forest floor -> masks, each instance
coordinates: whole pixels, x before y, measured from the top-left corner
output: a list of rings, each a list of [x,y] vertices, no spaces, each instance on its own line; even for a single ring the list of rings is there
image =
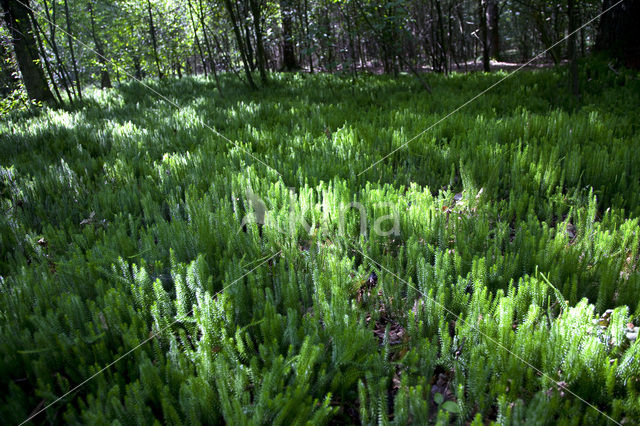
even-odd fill
[[[86,102],[72,107],[15,113],[0,123],[0,418],[16,424],[37,413],[36,422],[68,423],[279,424],[316,423],[479,424],[495,421],[513,424],[640,422],[640,345],[637,338],[640,312],[640,169],[636,160],[640,143],[640,84],[634,72],[613,73],[604,63],[584,66],[581,102],[568,95],[566,68],[521,71],[447,119],[447,114],[505,76],[504,72],[426,76],[434,92],[428,96],[411,76],[362,75],[357,79],[324,74],[274,74],[268,88],[249,92],[230,75],[224,75],[222,96],[212,82],[201,78],[127,83],[107,91],[88,90]],[[146,85],[159,92],[177,108],[154,95]]]
[[[491,59],[490,64],[491,72],[500,71],[513,71],[520,68],[526,70],[536,70],[553,68],[557,64],[544,60],[537,60],[530,63],[526,62],[520,62],[498,61]],[[480,72],[483,72],[483,65],[481,60],[471,61],[451,65],[450,73]],[[358,73],[364,72],[379,75],[384,75],[384,69],[382,64],[369,61],[365,64],[360,64],[355,68]],[[433,67],[423,66],[416,69],[422,73],[434,73]],[[348,67],[344,67],[338,66],[336,71],[341,72],[350,73],[353,71]],[[310,68],[305,68],[303,72],[310,72]],[[566,61],[562,61],[561,65],[566,63]]]

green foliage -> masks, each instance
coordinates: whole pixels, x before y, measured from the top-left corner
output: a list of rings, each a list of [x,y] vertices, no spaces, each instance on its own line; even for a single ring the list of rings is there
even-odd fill
[[[411,95],[415,82],[406,77],[365,76],[353,83],[335,76],[274,75],[269,91],[249,92],[225,74],[223,99],[208,80],[191,78],[146,82],[182,106],[178,111],[155,99],[138,82],[101,92],[88,92],[84,106],[12,115],[0,123],[0,332],[1,418],[10,423],[23,421],[37,407],[56,399],[146,339],[152,339],[39,416],[38,421],[74,423],[168,424],[431,423],[604,423],[607,419],[577,398],[583,398],[617,420],[639,421],[639,342],[628,340],[626,329],[640,315],[640,275],[638,271],[640,178],[634,154],[640,141],[637,128],[638,82],[585,93],[585,107],[575,110],[563,99],[561,71],[523,72],[361,176],[356,174],[501,76],[497,75],[455,75],[449,78],[432,77],[433,96]],[[372,228],[375,219],[398,212],[399,235],[378,235]],[[267,224],[241,223],[256,207],[246,196],[248,188],[265,203]],[[228,144],[207,130],[206,122],[240,145]],[[278,170],[282,177],[247,155],[246,150]],[[363,212],[341,207],[355,201],[363,204]],[[291,218],[291,213],[310,224],[310,232]],[[360,230],[361,214],[368,218],[365,233]],[[626,102],[609,104],[614,94]]]

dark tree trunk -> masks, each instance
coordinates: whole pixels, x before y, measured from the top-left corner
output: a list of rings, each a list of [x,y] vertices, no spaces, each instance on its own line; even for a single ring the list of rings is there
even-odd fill
[[[282,21],[283,43],[283,59],[282,70],[287,71],[291,71],[299,69],[294,51],[293,36],[292,10],[290,0],[279,0]]]
[[[78,67],[75,56],[72,34],[72,30],[70,14],[68,6],[68,1],[66,0],[64,2],[65,14],[67,30],[67,36],[69,49],[74,72],[75,81],[78,98],[82,101],[82,95],[80,79],[79,74]]]
[[[351,22],[350,18],[347,13],[343,13],[343,17],[345,21],[347,28],[348,44],[348,48],[350,57],[349,59],[351,63],[351,69],[354,82],[357,77],[356,58],[356,54],[354,42],[354,33]]]
[[[568,27],[569,34],[568,41],[568,58],[570,62],[570,84],[572,93],[575,97],[579,97],[579,88],[578,71],[576,33],[577,28],[577,7],[576,0],[568,0],[568,10],[567,8],[569,26]]]
[[[11,36],[13,46],[16,58],[29,99],[40,101],[53,101],[54,97],[49,87],[43,70],[39,61],[39,56],[29,16],[28,9],[20,3],[10,0],[1,0],[4,20]],[[28,8],[29,6],[28,0],[21,0]]]
[[[547,22],[542,14],[538,11],[534,11],[532,16],[533,16],[534,23],[540,35],[540,38],[545,48],[548,49],[550,55],[555,65],[560,62],[561,57],[558,51],[558,45],[554,45],[553,30],[549,28]]]
[[[134,75],[137,80],[141,80],[143,77],[143,73],[140,61],[140,57],[136,54],[137,55],[133,55],[132,59],[135,73]]]
[[[599,26],[596,41],[595,50],[600,51],[607,52],[628,67],[633,68],[640,69],[640,0],[626,0],[602,15]],[[603,12],[612,7],[616,2],[613,0],[604,0],[603,5]]]
[[[440,1],[436,1],[436,9],[438,21],[438,35],[437,37],[438,41],[439,55],[440,57],[439,62],[445,75],[448,73],[448,66],[446,45],[443,19],[443,15],[441,6]]]
[[[310,69],[310,73],[314,73],[313,60],[313,53],[312,51],[313,43],[309,28],[309,11],[308,0],[304,0],[304,16],[305,36],[306,40],[305,41],[305,45],[307,49],[309,65]]]
[[[578,17],[578,25],[580,29],[580,49],[581,55],[583,58],[586,54],[586,33],[585,29],[583,25],[584,20],[584,16],[583,15],[584,11],[583,10],[579,12]]]
[[[459,2],[456,6],[456,13],[458,20],[459,29],[461,37],[461,43],[462,55],[464,62],[465,68],[465,72],[468,71],[468,50],[466,36],[465,25],[465,21],[462,10],[462,6]]]
[[[147,8],[149,20],[149,27],[152,44],[154,55],[155,60],[159,78],[163,78],[163,74],[161,69],[157,45],[156,33],[151,6],[150,0],[147,0]]]
[[[93,7],[91,0],[88,4],[88,7],[90,18],[92,37],[94,41],[95,46],[99,64],[101,65],[101,88],[111,88],[112,86],[111,79],[108,70],[107,66],[107,62],[104,51],[103,46],[98,36],[96,29]]]
[[[486,72],[490,72],[490,58],[488,37],[487,18],[487,0],[478,0],[479,12],[480,33],[482,46],[483,50],[482,55],[483,70]]]
[[[245,43],[247,55],[247,58],[251,71],[255,71],[256,67],[256,62],[254,57],[254,53],[252,45],[252,39],[251,32],[248,20],[246,16],[240,21],[244,23]]]
[[[322,24],[324,28],[324,35],[321,40],[321,45],[323,49],[324,53],[323,60],[325,70],[329,69],[329,72],[332,72],[334,68],[333,43],[333,33],[329,11],[330,3],[328,4],[323,4],[324,12],[322,15]]]
[[[0,57],[4,61],[3,65],[0,69],[0,95],[4,97],[10,94],[11,92],[19,87],[18,69],[16,69],[14,61],[10,59],[12,56],[9,46],[2,42],[0,42]]]
[[[266,71],[266,60],[263,41],[262,27],[261,23],[262,15],[262,4],[261,0],[250,0],[251,11],[253,18],[253,22],[256,41],[256,54],[257,64],[262,83],[267,85],[268,81]]]
[[[501,60],[500,43],[499,24],[500,12],[497,0],[487,0],[487,20],[489,37],[490,55],[497,60]]]
[[[54,91],[57,101],[62,105],[63,101],[56,83],[49,60],[44,53],[41,58],[44,60],[45,69],[46,71]],[[32,10],[28,10],[31,21],[34,26],[33,31],[37,42],[38,48],[40,52],[46,52],[42,41],[41,33],[43,33],[37,22]]]

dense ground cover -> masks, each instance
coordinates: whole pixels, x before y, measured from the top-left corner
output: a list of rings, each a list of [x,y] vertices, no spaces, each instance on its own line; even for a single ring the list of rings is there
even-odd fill
[[[19,423],[154,334],[158,335],[37,417],[36,422],[148,424],[156,419],[164,423],[288,424],[305,421],[355,423],[498,422],[505,423],[607,423],[607,418],[634,423],[640,421],[640,346],[631,328],[640,314],[639,229],[640,80],[633,74],[617,75],[593,64],[580,107],[567,95],[565,70],[521,72],[389,158],[360,175],[364,169],[504,75],[428,76],[435,92],[427,96],[410,77],[361,76],[357,81],[330,75],[275,74],[270,88],[252,93],[225,77],[223,97],[212,82],[193,78],[146,82],[182,107],[179,111],[134,82],[106,91],[94,91],[82,107],[15,114],[0,124],[0,277],[0,419]],[[399,234],[381,235],[373,230],[375,218],[396,217]],[[260,207],[259,196],[267,210],[267,224],[245,223]],[[353,201],[362,205],[368,219],[363,233],[357,208],[342,208]],[[205,122],[241,146],[235,146],[212,133]],[[386,218],[383,229],[392,229],[393,219]]]

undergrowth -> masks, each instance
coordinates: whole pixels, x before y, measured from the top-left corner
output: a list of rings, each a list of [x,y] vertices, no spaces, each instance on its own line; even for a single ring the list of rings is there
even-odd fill
[[[275,74],[268,88],[252,93],[224,75],[222,96],[211,81],[197,78],[145,82],[180,105],[180,111],[157,98],[138,82],[88,94],[83,105],[10,114],[0,125],[0,375],[2,379],[0,417],[7,423],[21,422],[154,334],[158,335],[34,419],[36,423],[190,424],[405,423],[600,424],[609,420],[594,407],[621,423],[640,421],[640,345],[633,335],[640,309],[639,237],[640,173],[638,166],[640,87],[637,74],[616,75],[597,66],[583,68],[583,98],[579,104],[566,94],[566,69],[519,73],[363,174],[358,173],[504,75],[499,73],[427,77],[435,91],[427,96],[411,78],[362,75],[356,80],[330,75]],[[249,193],[263,201],[270,221],[264,225],[242,221],[257,211]],[[384,216],[383,229],[397,225],[397,233],[374,233],[373,221]],[[238,145],[217,138],[204,124],[212,126]],[[358,201],[364,210],[342,207]]]

